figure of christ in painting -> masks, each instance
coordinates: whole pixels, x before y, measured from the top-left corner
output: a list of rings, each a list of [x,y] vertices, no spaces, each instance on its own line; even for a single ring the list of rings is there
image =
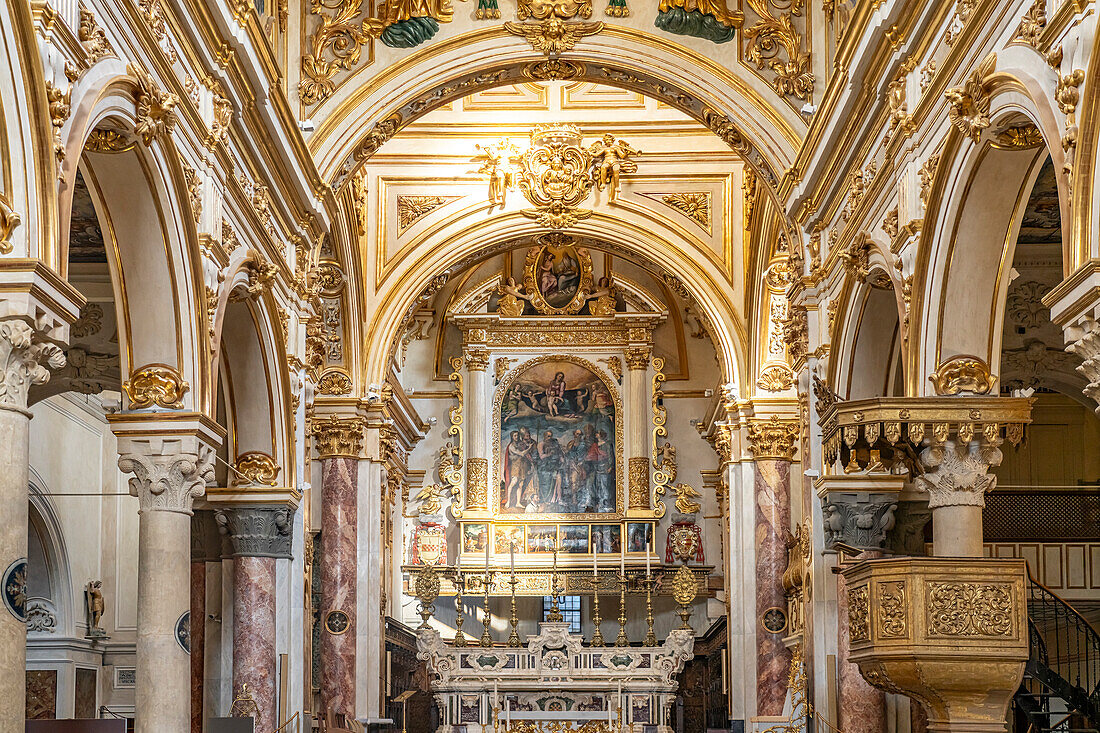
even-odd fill
[[[511,439],[500,444],[501,488],[499,510],[505,513],[554,514],[616,512],[616,449],[614,440],[616,415],[615,403],[606,385],[594,372],[573,362],[552,360],[537,364],[520,372],[512,384],[505,386],[500,405],[500,426]]]

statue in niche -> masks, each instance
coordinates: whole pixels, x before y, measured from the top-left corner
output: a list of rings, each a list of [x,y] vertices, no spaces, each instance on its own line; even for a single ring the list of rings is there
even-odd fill
[[[622,140],[617,140],[612,134],[605,134],[601,140],[592,144],[588,150],[593,159],[592,163],[595,183],[599,191],[608,188],[608,203],[616,200],[620,182],[620,173],[633,173],[637,171],[637,165],[629,158],[642,152]]]
[[[102,580],[94,580],[87,583],[85,591],[87,609],[88,637],[102,637],[106,635],[101,626],[101,622],[105,607],[104,597],[102,591]]]
[[[597,288],[590,292],[587,297],[589,301],[589,311],[591,315],[598,316],[612,316],[616,311],[616,306],[614,290],[610,277],[603,276],[598,282]]]
[[[530,300],[530,296],[525,293],[522,287],[517,284],[514,277],[509,276],[505,281],[498,286],[497,291],[501,296],[498,302],[497,311],[501,316],[510,317],[516,317],[522,315],[525,307],[525,303]]]

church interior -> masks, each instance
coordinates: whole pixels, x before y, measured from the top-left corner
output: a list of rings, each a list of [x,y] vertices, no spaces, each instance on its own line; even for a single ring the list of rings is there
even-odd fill
[[[1100,42],[1093,0],[418,0],[0,0],[0,657],[0,733],[1098,733],[1100,721]]]

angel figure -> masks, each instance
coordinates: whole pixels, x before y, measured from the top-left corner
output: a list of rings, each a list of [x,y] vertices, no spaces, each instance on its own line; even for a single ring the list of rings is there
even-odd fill
[[[591,315],[598,316],[608,316],[613,315],[616,311],[615,295],[610,278],[605,276],[600,278],[597,288],[590,292],[587,297],[589,301],[589,311]]]
[[[701,498],[702,494],[692,487],[686,484],[677,484],[672,488],[676,494],[675,506],[678,512],[682,514],[693,514],[699,512],[701,508],[701,504],[694,499]]]
[[[622,140],[617,140],[612,134],[605,134],[601,141],[594,142],[587,150],[593,158],[593,164],[596,185],[599,190],[603,190],[606,185],[609,189],[608,198],[609,202],[615,201],[618,193],[621,173],[633,173],[637,171],[637,165],[628,158],[642,153]]]
[[[443,486],[436,484],[430,484],[422,488],[414,499],[420,503],[419,513],[425,515],[434,515],[440,513],[442,506],[442,499],[445,492]]]
[[[497,291],[501,296],[498,302],[497,311],[501,316],[510,317],[516,317],[522,315],[524,308],[524,303],[531,299],[516,282],[515,278],[510,276],[498,286]]]
[[[483,158],[484,162],[478,172],[489,176],[489,198],[490,207],[504,207],[506,200],[507,191],[515,186],[515,167],[511,161],[519,155],[519,149],[509,141],[500,141],[494,144],[485,146],[478,145],[474,146],[480,151],[479,159]]]
[[[103,630],[100,625],[105,606],[102,590],[102,581],[95,580],[87,583],[85,591],[86,595],[89,626],[89,633],[100,632]]]

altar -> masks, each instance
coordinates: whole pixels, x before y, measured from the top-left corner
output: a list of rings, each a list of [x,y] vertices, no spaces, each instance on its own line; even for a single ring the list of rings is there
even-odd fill
[[[421,628],[418,632],[418,657],[427,663],[433,692],[440,715],[439,733],[638,733],[651,730],[661,733],[673,733],[668,721],[677,688],[676,675],[693,655],[694,632],[684,629],[673,630],[662,644],[655,646],[584,646],[580,634],[569,634],[569,623],[543,622],[537,635],[529,636],[524,647],[456,647],[445,641],[435,628]]]

